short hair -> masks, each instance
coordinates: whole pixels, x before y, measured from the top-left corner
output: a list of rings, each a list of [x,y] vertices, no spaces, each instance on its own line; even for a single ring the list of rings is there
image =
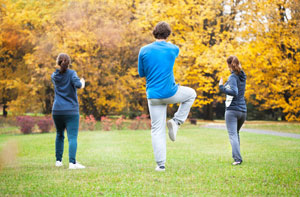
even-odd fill
[[[232,55],[227,58],[227,63],[230,69],[237,74],[239,74],[240,73],[242,68],[241,67],[240,63],[237,57]]]
[[[155,27],[153,31],[153,34],[156,39],[167,39],[171,33],[171,28],[169,24],[163,21],[162,21],[158,23]]]

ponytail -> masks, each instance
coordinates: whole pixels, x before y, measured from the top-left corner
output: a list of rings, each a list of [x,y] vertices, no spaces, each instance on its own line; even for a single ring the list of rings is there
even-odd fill
[[[57,65],[61,66],[60,67],[60,73],[65,73],[67,70],[71,62],[71,61],[70,57],[66,54],[64,53],[60,53],[57,58]]]
[[[227,63],[230,69],[237,74],[240,74],[241,70],[242,70],[241,65],[237,57],[235,56],[229,56],[227,59]]]

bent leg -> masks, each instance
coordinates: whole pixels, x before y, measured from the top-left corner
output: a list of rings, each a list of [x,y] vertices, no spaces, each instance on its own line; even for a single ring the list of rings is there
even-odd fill
[[[189,114],[191,108],[197,95],[195,90],[191,88],[184,86],[179,86],[177,91],[175,95],[169,98],[162,100],[168,104],[180,103],[180,105],[177,111],[174,115],[174,121],[175,121],[179,124],[183,124],[187,118]]]

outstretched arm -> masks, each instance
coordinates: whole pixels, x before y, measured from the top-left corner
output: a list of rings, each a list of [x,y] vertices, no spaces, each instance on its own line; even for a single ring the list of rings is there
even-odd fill
[[[77,74],[74,70],[74,73],[71,79],[72,83],[74,86],[74,87],[78,88],[82,88],[83,86],[82,82],[81,81],[77,75]]]

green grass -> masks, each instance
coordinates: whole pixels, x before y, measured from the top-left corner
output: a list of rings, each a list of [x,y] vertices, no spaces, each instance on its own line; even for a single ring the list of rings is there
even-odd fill
[[[65,143],[64,168],[55,168],[54,147],[55,134],[5,135],[0,135],[0,150],[4,147],[6,141],[12,139],[18,142],[19,152],[16,162],[8,165],[0,173],[0,196],[9,195],[40,196],[95,196],[99,195],[112,196],[212,196],[231,196],[236,195],[243,196],[247,195],[256,196],[270,195],[275,196],[298,196],[300,192],[300,140],[296,139],[248,133],[241,133],[241,146],[244,163],[240,166],[231,166],[231,149],[226,131],[187,126],[181,129],[177,137],[177,141],[174,143],[167,139],[167,155],[166,172],[154,172],[155,165],[151,143],[150,131],[132,131],[128,130],[104,132],[100,131],[94,132],[80,132],[79,136],[77,160],[88,167],[86,169],[72,171],[67,169],[68,157],[67,143]]]
[[[293,133],[300,134],[300,123],[279,122],[277,122],[259,121],[247,121],[245,125],[244,124],[244,128],[249,128],[258,129],[275,131],[282,132]]]

